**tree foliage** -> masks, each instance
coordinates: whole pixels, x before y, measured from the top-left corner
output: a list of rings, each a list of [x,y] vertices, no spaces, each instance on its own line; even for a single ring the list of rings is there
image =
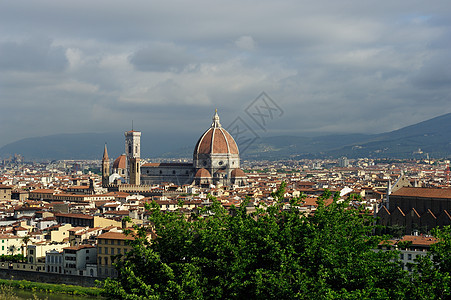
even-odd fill
[[[285,185],[272,194],[276,201],[274,205],[257,207],[255,212],[249,213],[246,208],[250,199],[245,199],[240,206],[227,211],[217,200],[210,196],[211,204],[203,208],[189,220],[181,210],[170,212],[161,211],[157,204],[153,203],[148,206],[152,228],[135,227],[135,240],[130,243],[134,249],[115,261],[119,276],[115,279],[110,278],[105,281],[104,292],[107,297],[122,299],[343,299],[403,299],[408,295],[413,297],[425,292],[414,289],[409,273],[402,270],[396,251],[374,251],[384,237],[372,236],[374,220],[363,208],[351,208],[348,201],[339,201],[339,194],[332,195],[328,190],[318,199],[318,206],[313,214],[304,214],[297,208],[303,197],[291,200],[288,210],[283,198]],[[157,236],[150,244],[145,235],[151,228]],[[333,199],[331,205],[326,205],[324,200]],[[423,278],[415,278],[419,283]]]

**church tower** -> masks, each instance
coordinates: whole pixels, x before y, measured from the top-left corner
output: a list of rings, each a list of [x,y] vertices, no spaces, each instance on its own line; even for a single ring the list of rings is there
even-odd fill
[[[125,132],[125,148],[126,152],[128,173],[129,183],[135,185],[140,185],[140,178],[141,174],[140,169],[140,142],[141,132],[132,130]]]
[[[110,169],[110,164],[108,155],[107,150],[107,145],[105,144],[103,156],[102,161],[102,187],[107,187],[109,183]]]

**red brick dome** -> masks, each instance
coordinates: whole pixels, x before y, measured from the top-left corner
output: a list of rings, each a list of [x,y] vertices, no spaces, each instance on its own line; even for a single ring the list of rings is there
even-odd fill
[[[210,128],[201,136],[196,145],[194,151],[194,155],[199,154],[239,154],[238,148],[236,143],[232,136],[223,128],[219,122],[219,117],[216,111],[213,118],[213,122]]]
[[[235,177],[233,178],[240,177],[246,177],[246,175],[242,169],[237,168],[233,170],[232,169],[231,176],[231,177]]]
[[[117,158],[114,162],[113,165],[113,169],[125,169],[126,167],[126,158],[125,154],[123,154]]]
[[[195,178],[211,178],[211,175],[209,171],[204,168],[202,168],[198,170],[195,175]]]

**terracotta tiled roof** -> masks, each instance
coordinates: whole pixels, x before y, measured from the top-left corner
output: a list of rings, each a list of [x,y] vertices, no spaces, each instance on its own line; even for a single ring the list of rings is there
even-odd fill
[[[113,164],[113,169],[125,169],[126,167],[126,158],[125,153],[117,158],[116,159]]]
[[[207,170],[203,168],[202,168],[198,170],[195,175],[196,178],[210,178],[211,176],[210,172]]]
[[[306,206],[318,206],[317,202],[318,200],[318,198],[313,198],[309,197],[304,199],[304,203],[301,205]],[[324,202],[326,206],[330,205],[333,201],[333,199],[326,199]]]
[[[63,250],[79,250],[87,248],[95,248],[95,246],[89,245],[85,244],[87,245],[80,245],[69,247],[63,248]]]
[[[37,189],[29,192],[32,193],[48,193],[52,194],[55,193],[55,190],[51,189]]]
[[[94,217],[89,215],[79,214],[72,214],[58,213],[54,215],[56,216],[54,217],[69,217],[73,218],[88,219],[93,219]]]
[[[232,177],[246,177],[246,175],[243,170],[242,170],[238,168],[237,168],[233,170],[232,169],[231,176]]]
[[[131,236],[128,236],[122,233],[118,232],[107,232],[98,236],[97,239],[107,239],[124,240],[131,240],[135,239]]]
[[[442,189],[426,188],[404,187],[391,194],[391,196],[415,197],[426,198],[436,198],[451,199],[451,189]]]
[[[420,236],[406,235],[401,239],[397,242],[404,242],[408,241],[412,242],[412,246],[418,245],[425,246],[429,246],[439,241],[436,238],[432,237]]]
[[[197,143],[194,151],[194,155],[199,154],[212,154],[221,153],[238,154],[238,148],[234,139],[225,129],[220,127],[218,128],[210,127],[201,137]]]

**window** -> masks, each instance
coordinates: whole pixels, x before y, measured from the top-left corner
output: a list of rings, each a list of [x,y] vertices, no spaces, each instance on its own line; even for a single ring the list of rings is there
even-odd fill
[[[98,254],[101,254],[102,252],[102,248],[100,247],[98,247]]]
[[[412,254],[408,254],[408,260],[412,260]],[[409,271],[410,271],[410,270],[409,269]]]
[[[402,252],[400,255],[400,259],[404,260],[402,259],[404,259],[404,254]]]
[[[111,248],[111,255],[114,255],[114,248]]]
[[[117,248],[117,254],[121,254],[121,248]]]

